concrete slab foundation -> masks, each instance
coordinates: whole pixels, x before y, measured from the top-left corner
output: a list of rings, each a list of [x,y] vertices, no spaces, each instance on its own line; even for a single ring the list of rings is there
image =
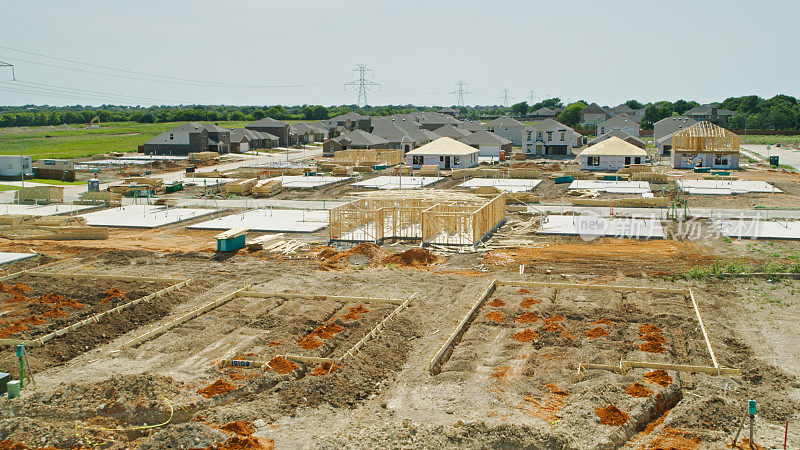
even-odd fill
[[[378,176],[378,177],[352,184],[352,186],[373,189],[389,190],[404,189],[412,189],[419,188],[431,185],[438,181],[444,179],[440,177],[415,177],[411,176],[407,177],[393,176]]]
[[[327,227],[329,222],[329,212],[322,210],[309,210],[271,209],[267,208],[253,210],[242,213],[230,215],[188,226],[189,229],[202,229],[225,230],[235,228],[246,228],[250,231],[279,232],[293,232],[298,233],[319,231]]]
[[[474,188],[487,186],[494,187],[501,191],[514,193],[530,191],[540,184],[542,180],[520,179],[490,178],[474,178],[459,185],[459,187],[466,188]]]
[[[281,179],[283,189],[311,189],[325,186],[352,179],[352,177],[315,176],[304,176],[300,175],[296,176],[285,176],[275,177]]]
[[[631,194],[642,194],[651,192],[650,187],[648,182],[640,181],[618,181],[596,180],[575,180],[570,184],[569,189],[595,190],[608,193]]]
[[[150,205],[129,205],[120,207],[98,211],[80,215],[87,220],[87,224],[91,226],[146,228],[153,228],[176,223],[216,213],[216,209],[198,209],[156,206]]]
[[[96,206],[86,205],[57,204],[39,205],[0,204],[0,214],[25,215],[40,216],[63,215],[78,213],[82,211],[96,209]]]
[[[766,182],[762,181],[734,180],[677,180],[676,184],[680,190],[687,194],[710,195],[728,195],[750,193],[781,193],[781,190]]]
[[[777,221],[755,220],[711,220],[712,226],[725,236],[734,239],[775,239],[796,240],[800,239],[800,222],[796,221]]]
[[[34,253],[22,253],[4,252],[0,252],[0,265],[8,264],[9,263],[23,260],[38,256],[38,254]]]
[[[599,237],[610,237],[644,239],[665,239],[665,234],[659,218],[638,218],[634,219],[601,217],[595,214],[583,214],[581,215],[548,215],[536,232],[537,234],[570,235],[576,235],[585,240],[592,240]]]

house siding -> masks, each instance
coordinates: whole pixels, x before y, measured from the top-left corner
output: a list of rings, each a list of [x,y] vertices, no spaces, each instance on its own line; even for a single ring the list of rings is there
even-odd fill
[[[456,156],[450,155],[417,155],[409,154],[405,155],[406,159],[406,164],[412,166],[413,169],[418,169],[425,165],[438,165],[440,169],[446,169],[446,163],[442,158],[450,158],[450,169],[460,169],[478,166],[478,157],[479,153],[477,151],[467,155],[460,155]],[[417,164],[414,163],[415,159],[415,156],[423,158],[421,163],[417,160]],[[459,158],[459,164],[454,163],[454,158]]]
[[[594,170],[605,171],[616,171],[625,167],[626,166],[625,161],[626,156],[622,155],[619,156],[615,155],[596,155],[599,160],[599,165],[593,166],[588,166],[588,160],[591,156],[587,155],[585,156],[580,156],[580,169],[590,171]],[[645,157],[639,156],[629,155],[630,160],[629,164],[640,164],[644,162]],[[636,158],[640,158],[637,163]]]
[[[713,169],[739,169],[739,153],[727,153],[723,155],[727,162],[726,164],[716,164],[716,153],[703,153],[689,152],[677,149],[674,149],[670,156],[671,167],[678,169],[691,169],[695,167],[709,167]],[[701,161],[699,166],[696,164],[699,157]]]

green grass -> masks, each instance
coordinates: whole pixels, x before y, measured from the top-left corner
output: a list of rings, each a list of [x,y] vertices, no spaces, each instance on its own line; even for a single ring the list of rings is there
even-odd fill
[[[85,181],[77,181],[71,182],[58,180],[46,179],[41,179],[36,178],[32,179],[25,179],[24,181],[34,182],[37,183],[53,185],[81,185],[85,184]]]
[[[16,186],[8,185],[4,185],[0,184],[0,191],[6,191],[17,190],[21,189],[20,187]]]
[[[32,155],[34,160],[45,158],[67,158],[82,157],[113,152],[127,152],[136,151],[139,145],[160,133],[186,122],[177,122],[150,124],[143,124],[131,122],[104,123],[101,128],[93,129],[78,128],[70,130],[37,130],[21,133],[8,133],[0,128],[0,154],[19,154],[21,149],[23,154]],[[249,122],[218,122],[221,127],[241,127]]]
[[[796,135],[783,136],[781,135],[748,135],[746,140],[744,135],[740,135],[742,145],[743,144],[774,145],[775,144],[800,144],[800,132]]]

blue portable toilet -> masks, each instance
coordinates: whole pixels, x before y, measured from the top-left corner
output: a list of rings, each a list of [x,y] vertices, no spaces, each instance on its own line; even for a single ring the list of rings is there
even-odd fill
[[[245,238],[248,228],[235,228],[226,231],[215,236],[217,243],[217,251],[226,252],[236,251],[237,250],[245,247]]]

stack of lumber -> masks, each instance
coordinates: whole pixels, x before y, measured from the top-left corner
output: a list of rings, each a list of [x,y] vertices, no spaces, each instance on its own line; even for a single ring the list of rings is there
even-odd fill
[[[455,180],[460,180],[465,179],[470,177],[474,177],[477,170],[472,168],[468,169],[456,169],[451,171],[451,178]]]
[[[646,172],[640,172],[638,173],[634,173],[630,176],[632,181],[646,181],[654,183],[667,183],[668,179],[667,175],[662,173]]]
[[[87,222],[84,217],[76,216],[45,216],[41,217],[34,218],[34,224],[37,226],[53,226],[57,227],[76,226],[85,226]]]
[[[404,175],[411,176],[412,174],[412,166],[399,165],[394,167],[393,172],[396,175]]]
[[[229,177],[233,178],[235,174],[235,171],[230,171],[222,172],[216,169],[212,171],[197,172],[189,173],[185,174],[187,178],[229,178]]]
[[[439,166],[437,165],[422,165],[418,172],[420,176],[424,176],[435,177],[439,176]]]
[[[525,160],[527,157],[528,156],[524,153],[514,153],[513,156],[513,160]]]
[[[262,245],[262,249],[271,253],[279,253],[285,255],[294,255],[296,251],[304,247],[309,246],[307,242],[292,239],[288,240],[277,237],[270,240]]]
[[[252,193],[254,197],[270,197],[276,195],[282,191],[282,180],[275,178],[277,179],[272,179],[260,180],[252,189]]]
[[[282,232],[277,234],[268,234],[260,236],[246,242],[247,249],[250,251],[255,251],[262,250],[266,244],[267,245],[273,241],[280,240],[284,235]]]
[[[0,215],[0,225],[7,226],[16,226],[23,225],[27,223],[33,223],[35,219],[33,216],[27,215],[3,214],[5,215]]]
[[[333,158],[334,163],[345,166],[365,166],[384,165],[391,166],[401,164],[403,160],[403,150],[380,149],[351,149],[349,150],[343,150],[335,152]]]
[[[336,166],[337,167],[339,166],[338,165],[331,163],[320,163],[319,166],[319,171],[324,172],[332,172]]]
[[[147,192],[153,191],[153,188],[147,185],[117,185],[115,186],[111,186],[108,188],[110,192],[118,194],[124,196],[132,196],[136,193],[139,193],[139,195],[146,195]]]
[[[14,203],[35,203],[39,204],[55,202],[63,202],[63,197],[64,187],[58,186],[38,186],[34,187],[25,187],[15,191],[15,198]]]
[[[371,165],[365,165],[363,166],[356,166],[351,169],[355,172],[364,173],[369,173],[373,171],[373,166]]]
[[[594,177],[594,174],[593,174],[589,172],[583,172],[577,171],[579,172],[564,172],[563,176],[571,176],[575,179],[589,179]]]
[[[618,173],[623,173],[632,174],[639,173],[652,172],[652,166],[644,164],[632,164],[618,170]]]
[[[536,203],[540,203],[540,196],[529,192],[521,192],[517,193],[506,193],[506,204],[521,204]]]
[[[331,171],[332,175],[337,176],[348,176],[352,175],[353,171],[352,167],[347,167],[335,165]]]
[[[75,203],[82,204],[89,204],[93,205],[100,204],[104,204],[110,206],[120,206],[121,204],[122,195],[121,194],[108,191],[104,191],[100,192],[88,192],[80,194],[80,201]]]
[[[105,227],[75,226],[20,226],[18,227],[10,227],[0,228],[0,236],[7,239],[35,239],[58,240],[94,240],[107,239],[109,235],[109,229]]]
[[[258,181],[258,178],[251,178],[249,179],[232,181],[224,185],[225,193],[228,194],[246,195],[250,193]]]

